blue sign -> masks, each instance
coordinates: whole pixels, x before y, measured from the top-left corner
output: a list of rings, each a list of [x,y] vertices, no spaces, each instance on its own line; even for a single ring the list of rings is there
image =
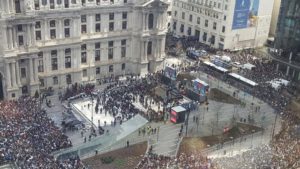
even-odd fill
[[[259,0],[236,0],[236,2],[234,12],[232,29],[241,29],[254,26],[256,25],[256,18],[258,14],[259,2]]]

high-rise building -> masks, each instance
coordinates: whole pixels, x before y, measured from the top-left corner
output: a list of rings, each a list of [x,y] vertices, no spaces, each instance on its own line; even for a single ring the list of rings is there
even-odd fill
[[[300,0],[282,0],[280,10],[277,27],[275,39],[275,48],[279,51],[277,55],[273,55],[275,60],[279,63],[276,70],[281,70],[285,72],[285,74],[290,76],[293,79],[299,81],[300,79]]]
[[[171,29],[177,36],[194,36],[199,39],[199,41],[215,48],[223,49],[236,50],[248,48],[252,48],[262,46],[266,43],[269,33],[274,0],[173,0]]]
[[[0,72],[1,76],[0,81],[0,98],[8,99],[17,98],[22,95],[28,94],[33,95],[36,91],[50,87],[55,88],[62,88],[74,83],[84,83],[97,82],[97,80],[109,77],[131,73],[140,74],[150,72],[154,72],[162,68],[162,63],[165,57],[164,47],[165,45],[165,37],[167,30],[167,13],[168,3],[163,0],[50,0],[0,0]]]

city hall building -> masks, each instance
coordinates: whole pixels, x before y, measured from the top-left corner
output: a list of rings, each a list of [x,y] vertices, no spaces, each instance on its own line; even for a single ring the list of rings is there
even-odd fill
[[[163,0],[0,0],[0,7],[0,95],[0,99],[11,99],[20,97],[22,95],[33,95],[36,91],[50,87],[57,88],[63,88],[71,84],[96,82],[100,79],[120,75],[132,73],[139,74],[150,72],[154,72],[162,68],[163,61],[165,57],[165,37],[167,29],[167,13],[168,3]]]
[[[211,46],[212,47],[222,49],[237,50],[256,47],[263,46],[267,40],[270,28],[274,0],[173,0],[172,9],[172,14],[171,31],[178,36],[193,36],[201,42]]]

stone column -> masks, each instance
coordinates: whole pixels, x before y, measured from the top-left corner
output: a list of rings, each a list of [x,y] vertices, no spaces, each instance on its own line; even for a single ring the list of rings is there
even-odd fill
[[[35,24],[30,24],[30,30],[31,34],[32,46],[35,46],[36,45],[36,41],[35,32],[34,30]]]
[[[141,17],[142,15],[141,19],[142,17],[141,21],[141,24],[142,28],[141,26],[142,30],[142,32],[145,26],[145,22],[143,21],[144,19],[144,15],[145,15],[142,11],[142,13]]]
[[[145,44],[144,51],[144,55],[145,61],[149,60],[147,58],[148,44],[148,40],[147,40],[143,43]]]
[[[141,47],[140,58],[143,63],[144,59],[144,42],[142,39],[141,43]]]
[[[58,35],[59,39],[62,39],[63,37],[63,30],[62,19],[59,19],[58,22],[58,27],[57,32],[58,30]]]
[[[12,72],[12,77],[11,75],[12,79],[12,86],[13,88],[17,87],[16,80],[16,71],[15,70],[16,66],[14,61],[12,64],[11,62]]]
[[[20,85],[21,85],[20,76],[20,72],[19,63],[20,62],[16,61],[16,74],[17,84]]]
[[[7,43],[9,49],[12,49],[13,48],[12,37],[12,28],[11,27],[7,27],[7,32],[8,36],[7,41],[8,45]]]
[[[12,48],[17,48],[18,46],[18,44],[16,42],[16,31],[15,27],[12,27],[12,43],[14,47]]]
[[[145,17],[145,21],[146,23],[145,26],[146,24],[145,30],[148,30],[148,14],[149,16],[148,12]]]
[[[8,40],[8,35],[7,37],[8,30],[6,26],[2,27],[3,31],[4,29],[3,35],[3,39],[4,49],[8,49],[9,48],[8,45],[9,47]],[[2,5],[1,3],[0,5]]]
[[[48,25],[48,20],[44,20],[44,31],[45,39],[43,40],[48,40],[49,38]]]
[[[32,45],[32,41],[31,28],[30,24],[28,24],[27,27],[27,42],[28,46],[31,46]]]
[[[10,63],[6,63],[6,67],[5,65],[6,69],[6,76],[7,88],[11,88],[12,84],[11,83],[11,76],[10,67]]]
[[[276,66],[276,70],[278,73],[279,67],[279,62]]]
[[[287,66],[286,75],[287,77],[289,75],[290,67],[291,66]]]
[[[89,21],[88,23],[87,21],[87,30],[89,30],[91,31],[87,33],[91,33],[91,34],[95,32],[94,30],[95,28],[94,24],[95,26],[94,20],[95,22],[93,15],[89,15],[87,16]]]
[[[29,61],[29,69],[30,73],[29,74],[30,80],[30,84],[34,83],[34,79],[33,70],[33,62],[31,57],[33,56],[30,56]]]
[[[16,13],[15,8],[15,1],[11,0],[9,0],[11,3],[11,9],[12,13]],[[21,1],[20,0],[20,2],[21,2]]]

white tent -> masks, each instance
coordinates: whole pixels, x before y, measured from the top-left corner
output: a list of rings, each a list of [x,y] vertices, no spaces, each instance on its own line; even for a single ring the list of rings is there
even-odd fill
[[[249,63],[247,63],[243,65],[243,69],[253,70],[256,66]]]
[[[231,62],[231,58],[229,56],[223,55],[221,58],[222,60],[227,62]]]

